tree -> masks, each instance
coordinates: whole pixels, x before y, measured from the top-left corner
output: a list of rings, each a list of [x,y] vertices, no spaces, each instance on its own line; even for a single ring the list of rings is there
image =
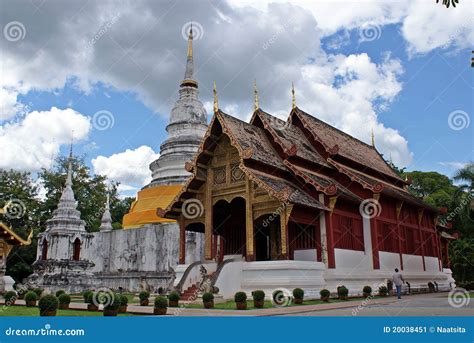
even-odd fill
[[[43,230],[40,220],[40,201],[38,198],[38,188],[32,179],[30,173],[22,172],[11,170],[0,170],[0,206],[4,206],[9,203],[6,215],[2,216],[1,220],[14,229],[15,232],[26,239],[30,230],[33,230],[33,237]],[[35,261],[36,255],[36,239],[33,238],[32,244],[28,246],[15,246],[10,253],[7,260],[7,275],[11,276],[16,280],[20,280],[32,273],[31,264]]]
[[[112,224],[115,230],[117,228],[122,228],[122,222],[123,216],[129,212],[131,205],[135,199],[134,197],[126,197],[122,199],[116,199],[116,201],[112,202],[111,203],[111,209],[110,209],[112,220]]]
[[[422,199],[433,206],[438,207],[445,207],[449,208],[453,206],[454,197],[457,187],[453,185],[453,182],[446,176],[436,172],[430,172],[414,171],[405,173],[404,176],[412,179],[412,183],[408,188],[410,193],[417,197]]]

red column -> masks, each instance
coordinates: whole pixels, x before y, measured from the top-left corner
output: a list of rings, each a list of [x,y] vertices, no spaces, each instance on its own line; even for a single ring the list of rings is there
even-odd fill
[[[398,241],[399,252],[400,266],[401,270],[403,270],[403,260],[402,251],[403,253],[402,246],[402,231],[397,218],[397,223]],[[404,232],[403,235],[404,237]],[[405,238],[406,240],[406,237]]]
[[[327,245],[328,267],[329,268],[335,268],[335,263],[334,244],[333,223],[332,212],[327,212],[325,215],[326,227]]]

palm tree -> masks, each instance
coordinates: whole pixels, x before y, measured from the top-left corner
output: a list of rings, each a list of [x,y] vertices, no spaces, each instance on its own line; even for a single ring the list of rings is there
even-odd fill
[[[455,181],[466,182],[468,183],[460,186],[464,191],[468,191],[472,192],[474,189],[474,163],[471,162],[464,166],[464,167],[457,171],[453,178],[454,178]]]

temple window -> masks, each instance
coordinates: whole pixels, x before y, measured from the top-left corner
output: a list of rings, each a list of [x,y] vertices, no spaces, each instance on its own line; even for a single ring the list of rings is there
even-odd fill
[[[46,260],[48,256],[47,257],[48,249],[48,241],[45,239],[43,239],[42,246],[41,260]]]

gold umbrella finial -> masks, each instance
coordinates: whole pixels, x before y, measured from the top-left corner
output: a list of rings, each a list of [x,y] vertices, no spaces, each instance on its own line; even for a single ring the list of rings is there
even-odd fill
[[[371,144],[375,149],[375,140],[374,131],[372,127],[371,136]]]
[[[219,109],[218,104],[218,99],[216,86],[216,82],[214,80],[213,96],[214,94],[214,112],[217,113]]]

